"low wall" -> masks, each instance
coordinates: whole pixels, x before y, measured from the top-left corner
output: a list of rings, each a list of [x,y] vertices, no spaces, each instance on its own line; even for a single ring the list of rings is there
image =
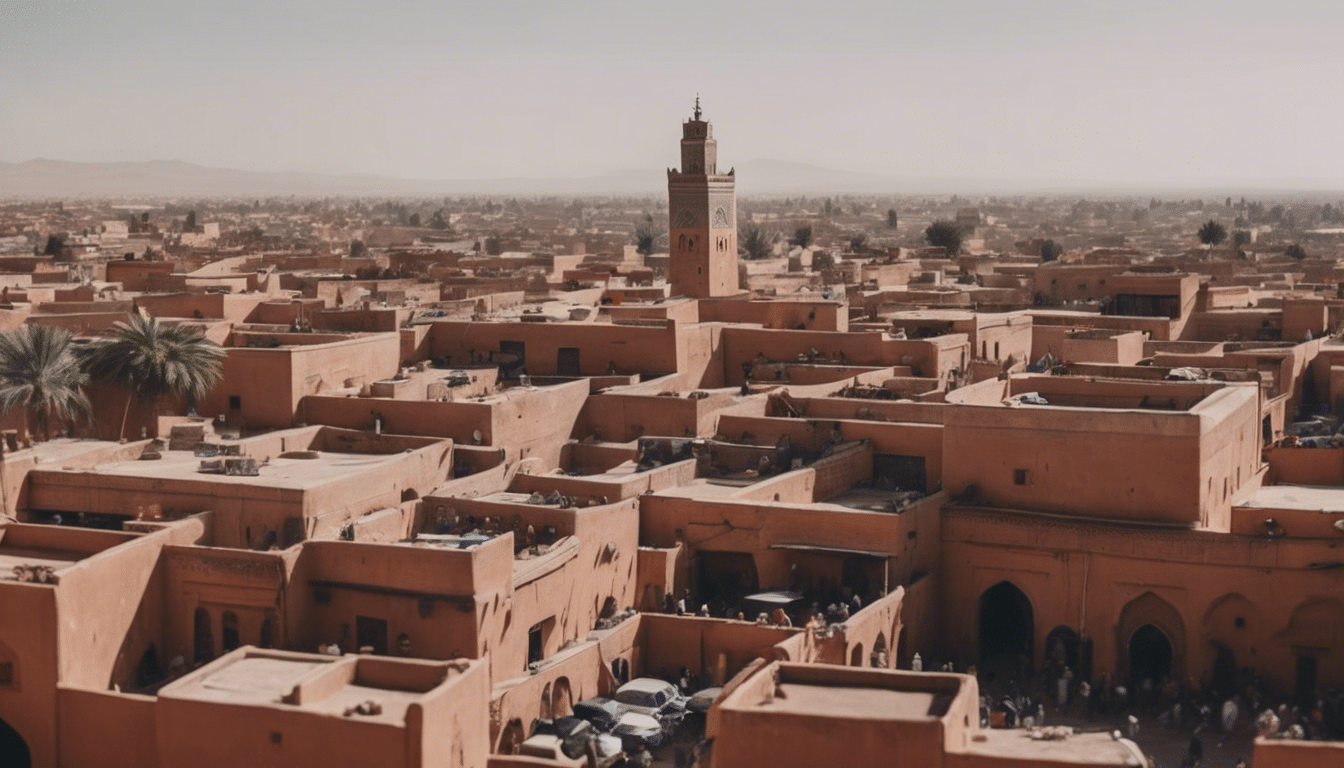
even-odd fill
[[[154,768],[159,765],[156,735],[156,697],[62,687],[57,690],[59,749],[59,764],[65,768]]]
[[[1276,447],[1265,450],[1266,460],[1269,466],[1268,482],[1272,484],[1323,486],[1344,486],[1344,448],[1316,448]]]
[[[1253,758],[1252,762],[1255,768],[1337,768],[1344,763],[1344,742],[1301,741],[1295,740],[1280,740],[1257,738],[1254,743]]]

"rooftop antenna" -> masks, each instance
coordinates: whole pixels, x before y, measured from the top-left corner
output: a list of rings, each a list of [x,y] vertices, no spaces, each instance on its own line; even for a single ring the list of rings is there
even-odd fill
[[[694,117],[696,121],[700,120],[702,114],[699,99],[698,93],[697,93],[695,102]]]

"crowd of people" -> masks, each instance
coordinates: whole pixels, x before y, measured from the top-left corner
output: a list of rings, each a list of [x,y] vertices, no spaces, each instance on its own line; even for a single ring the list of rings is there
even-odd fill
[[[1054,653],[1037,675],[1030,673],[1020,664],[997,665],[998,671],[979,675],[973,665],[965,671],[977,675],[981,685],[981,724],[994,727],[1043,727],[1048,717],[1055,721],[1080,720],[1108,730],[1118,723],[1117,733],[1143,744],[1150,740],[1139,738],[1144,720],[1167,733],[1165,740],[1180,739],[1179,733],[1189,732],[1189,738],[1179,764],[1183,768],[1206,765],[1206,741],[1220,748],[1235,734],[1288,739],[1344,739],[1344,693],[1330,689],[1292,695],[1276,694],[1249,669],[1241,670],[1236,680],[1217,685],[1174,677],[1113,680],[1104,672],[1091,681],[1076,673]],[[1248,764],[1243,756],[1226,765],[1245,768]],[[1159,768],[1157,758],[1149,756],[1150,765]]]

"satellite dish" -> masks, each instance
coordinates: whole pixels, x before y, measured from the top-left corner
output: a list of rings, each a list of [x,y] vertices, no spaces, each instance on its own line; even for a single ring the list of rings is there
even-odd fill
[[[472,434],[473,440],[475,444],[481,444],[483,440],[483,434],[479,429],[475,429]]]

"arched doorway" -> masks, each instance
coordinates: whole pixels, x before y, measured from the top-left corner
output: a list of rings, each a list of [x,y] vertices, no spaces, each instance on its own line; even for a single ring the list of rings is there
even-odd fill
[[[193,660],[196,665],[207,663],[214,658],[214,641],[209,612],[203,607],[197,607],[194,613],[194,647]]]
[[[241,640],[238,617],[235,611],[227,610],[222,613],[222,649],[224,654],[237,648],[241,645]]]
[[[980,598],[978,616],[979,657],[981,670],[1012,676],[1031,671],[1033,655],[1034,619],[1031,603],[1023,592],[1010,582],[1002,581],[986,590]]]
[[[14,768],[31,768],[31,756],[28,746],[22,736],[4,721],[0,719],[0,765],[8,766]]]
[[[267,610],[264,616],[259,635],[259,646],[262,648],[275,648],[277,645],[277,632],[278,614],[272,610]]]
[[[861,643],[855,645],[852,649],[850,659],[850,666],[856,667],[860,667],[864,666],[864,648]]]
[[[1080,671],[1079,658],[1080,637],[1071,628],[1061,625],[1052,630],[1046,638],[1045,643],[1045,663],[1060,668],[1067,667],[1076,673]]]
[[[572,715],[572,694],[568,677],[560,677],[555,682],[551,693],[552,699],[551,709],[553,717],[560,717]]]
[[[1121,612],[1116,630],[1116,646],[1118,655],[1117,675],[1139,686],[1144,679],[1151,679],[1155,685],[1160,686],[1164,678],[1174,678],[1184,674],[1186,641],[1185,626],[1180,613],[1173,605],[1152,592],[1146,592],[1126,605]]]
[[[519,747],[524,739],[525,735],[521,719],[513,718],[507,724],[501,734],[498,753],[505,755],[517,754]]]
[[[1172,643],[1163,631],[1151,624],[1145,624],[1138,628],[1131,636],[1128,643],[1130,679],[1137,685],[1144,680],[1151,680],[1154,688],[1158,688],[1172,673],[1173,651]]]

